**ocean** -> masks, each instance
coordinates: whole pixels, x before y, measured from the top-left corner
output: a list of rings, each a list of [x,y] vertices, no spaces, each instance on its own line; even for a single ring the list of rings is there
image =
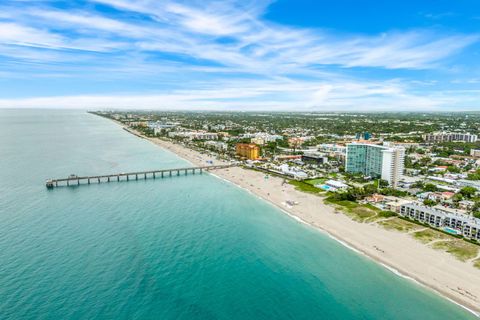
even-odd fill
[[[44,183],[47,178],[65,177],[71,174],[90,175],[188,166],[187,162],[173,154],[126,132],[111,121],[80,111],[38,110],[0,110],[0,319],[322,319],[476,319],[472,314],[427,289],[399,276],[359,254],[345,247],[321,232],[296,221],[268,203],[229,183],[208,174],[64,187],[47,190]]]

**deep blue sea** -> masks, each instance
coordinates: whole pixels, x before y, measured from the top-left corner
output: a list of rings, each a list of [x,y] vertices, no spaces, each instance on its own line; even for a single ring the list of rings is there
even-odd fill
[[[395,274],[341,245],[319,231],[297,222],[269,204],[230,184],[207,174],[125,182],[84,185],[47,190],[44,183],[46,178],[67,176],[71,174],[87,175],[188,166],[184,160],[146,141],[129,134],[111,121],[80,111],[26,110],[0,110],[0,319],[276,319],[474,319],[467,311],[420,286]]]

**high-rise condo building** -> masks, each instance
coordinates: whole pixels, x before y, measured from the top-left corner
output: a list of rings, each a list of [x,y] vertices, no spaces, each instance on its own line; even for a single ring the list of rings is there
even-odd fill
[[[405,149],[402,147],[392,147],[384,145],[378,145],[362,143],[351,143],[347,145],[345,171],[352,173],[361,173],[366,176],[370,176],[374,178],[380,178],[387,181],[391,186],[395,188],[403,175],[404,167]]]

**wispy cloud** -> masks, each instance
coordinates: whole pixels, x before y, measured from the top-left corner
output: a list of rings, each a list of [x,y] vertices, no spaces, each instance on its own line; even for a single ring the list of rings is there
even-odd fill
[[[209,84],[193,89],[174,90],[168,93],[156,94],[145,93],[143,94],[119,93],[108,95],[88,95],[58,96],[12,99],[0,99],[0,108],[25,108],[36,107],[93,109],[97,108],[150,109],[167,109],[234,110],[288,110],[305,111],[320,110],[329,111],[333,110],[356,111],[382,111],[395,110],[410,111],[448,109],[454,105],[458,108],[471,109],[479,95],[480,91],[434,93],[417,95],[409,92],[409,88],[402,84],[394,81],[385,83],[377,82],[362,83],[349,81],[345,79],[341,81],[314,83],[302,81],[252,81],[247,83],[233,82],[222,83],[222,86]]]
[[[54,49],[68,48],[82,50],[116,50],[125,46],[125,50],[149,51],[153,53],[170,53],[183,54],[196,59],[204,59],[226,66],[240,66],[251,72],[255,70],[266,72],[274,67],[284,72],[316,65],[338,65],[346,67],[428,68],[478,40],[478,36],[464,35],[437,36],[425,31],[415,31],[386,33],[376,36],[334,34],[321,30],[287,27],[264,21],[260,18],[265,5],[247,4],[240,8],[216,2],[198,7],[171,2],[143,1],[137,2],[114,0],[98,0],[97,2],[144,15],[152,19],[127,19],[123,21],[103,16],[98,12],[88,12],[84,10],[64,11],[42,7],[11,11],[11,19],[42,26],[42,29],[5,21],[0,27],[0,41],[7,44],[47,47]]]

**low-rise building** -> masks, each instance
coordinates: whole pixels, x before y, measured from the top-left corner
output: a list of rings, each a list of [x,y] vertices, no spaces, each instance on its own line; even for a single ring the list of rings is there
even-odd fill
[[[308,178],[308,174],[303,171],[297,168],[289,166],[288,164],[283,164],[278,167],[279,171],[284,174],[292,177],[296,179],[300,180]]]
[[[190,140],[216,140],[218,139],[218,135],[217,133],[213,133],[201,131],[172,131],[168,133],[168,137],[172,138],[177,137],[181,137],[186,138]]]
[[[385,198],[385,196],[380,194],[376,194],[376,193],[372,195],[365,198],[366,203],[370,203],[375,204],[384,202]]]
[[[325,183],[325,185],[336,190],[344,190],[348,189],[349,186],[346,184],[340,181],[334,180],[327,180]]]
[[[228,144],[224,142],[218,141],[206,141],[204,144],[205,146],[210,148],[213,149],[220,151],[226,151],[228,148]]]
[[[459,208],[463,210],[470,210],[475,206],[475,202],[473,201],[467,200],[463,200],[458,202]]]
[[[371,204],[380,209],[394,212],[399,213],[400,211],[401,206],[407,203],[411,203],[412,201],[410,200],[397,197],[393,196],[386,196],[378,194],[373,194],[372,196],[365,198],[366,202]]]
[[[480,158],[480,149],[472,149],[470,150],[470,154],[472,157],[479,158]]]
[[[279,155],[275,157],[275,160],[280,161],[294,161],[299,160],[301,161],[302,156],[300,155]]]
[[[323,154],[319,153],[305,153],[305,154],[301,156],[301,160],[306,164],[322,165],[323,164],[328,163],[328,157]]]
[[[289,146],[293,148],[297,148],[307,141],[311,140],[315,137],[311,136],[303,136],[301,137],[292,137],[288,138],[288,142]]]
[[[400,212],[402,205],[404,205],[411,202],[411,200],[393,197],[396,199],[391,199],[387,198],[388,201],[384,203],[382,210],[383,209],[384,210],[391,211],[396,213],[400,213]]]
[[[264,132],[257,132],[255,133],[246,133],[241,136],[243,138],[250,138],[252,139],[251,143],[257,143],[252,140],[256,138],[257,140],[263,142],[258,144],[263,144],[271,142],[275,142],[277,140],[282,140],[284,136],[279,135],[271,134]]]
[[[458,234],[470,239],[480,241],[480,219],[475,218],[467,214],[441,207],[427,207],[415,202],[403,204],[400,209],[400,215],[429,225],[436,228],[444,230],[451,233]]]
[[[456,183],[459,187],[466,187],[468,186],[473,187],[480,191],[480,181],[471,180],[461,179],[459,180],[457,180]]]

